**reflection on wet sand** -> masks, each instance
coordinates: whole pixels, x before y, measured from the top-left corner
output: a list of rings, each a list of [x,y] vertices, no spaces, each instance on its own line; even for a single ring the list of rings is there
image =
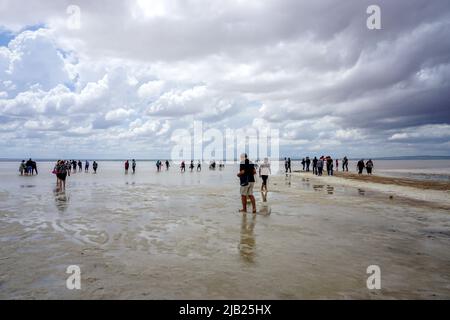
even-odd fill
[[[334,194],[334,187],[329,185],[327,185],[326,190],[327,188],[327,193],[330,194]]]
[[[21,188],[33,188],[36,186],[34,185],[20,185]]]
[[[291,174],[286,174],[285,179],[285,184],[290,187],[291,185]]]
[[[335,190],[335,187],[330,185],[326,185],[326,190],[327,194],[331,194],[330,195],[334,194]],[[324,189],[324,185],[320,185],[314,184],[313,187],[314,191],[317,191],[322,192]]]
[[[270,215],[271,213],[271,207],[266,203],[268,202],[263,202],[260,206],[260,208],[258,212],[258,214],[263,215]]]
[[[316,191],[322,191],[324,186],[322,185],[313,185],[313,189]]]
[[[268,192],[266,191],[261,191],[261,197],[263,202],[267,202],[267,196]]]
[[[263,215],[270,215],[271,213],[271,208],[268,204],[267,201],[268,191],[261,191],[261,195],[262,203],[260,203],[260,207],[258,213],[258,214]]]
[[[66,193],[66,191],[59,191],[59,189],[55,189],[53,190],[55,201],[56,206],[59,212],[62,213],[66,211],[69,205],[69,197]]]
[[[252,217],[249,222],[247,216],[248,215],[244,214],[242,216],[241,228],[240,239],[239,249],[241,258],[246,262],[253,263],[255,255],[255,249],[256,243],[254,235],[254,229],[256,221],[256,215],[252,215]]]

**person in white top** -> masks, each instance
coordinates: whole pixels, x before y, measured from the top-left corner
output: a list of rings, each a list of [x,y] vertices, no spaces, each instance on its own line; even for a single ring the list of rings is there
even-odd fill
[[[259,170],[259,175],[262,179],[261,191],[263,191],[267,192],[267,185],[268,177],[271,173],[270,164],[267,157],[263,159],[265,160],[264,161],[263,164],[260,165]]]

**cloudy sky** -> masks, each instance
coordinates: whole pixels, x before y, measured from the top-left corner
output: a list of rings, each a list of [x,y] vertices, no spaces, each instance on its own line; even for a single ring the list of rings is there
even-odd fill
[[[281,155],[298,157],[310,154],[330,154],[337,156],[367,157],[409,155],[450,155],[450,7],[447,0],[345,0],[221,0],[51,1],[0,0],[0,158],[20,157],[165,158],[174,146],[174,130],[191,128],[195,120],[202,121],[204,128],[226,129],[261,128],[279,129]],[[377,4],[381,9],[381,30],[369,30],[366,25],[368,5]],[[80,10],[79,29],[75,11],[68,10],[69,5],[77,5]]]

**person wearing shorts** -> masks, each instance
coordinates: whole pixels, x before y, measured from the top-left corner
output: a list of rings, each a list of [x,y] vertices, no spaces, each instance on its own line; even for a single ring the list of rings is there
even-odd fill
[[[249,161],[246,154],[241,154],[240,172],[236,175],[240,178],[240,186],[241,184],[240,190],[242,206],[243,208],[239,211],[246,214],[247,210],[247,198],[248,196],[252,204],[252,212],[256,214],[256,203],[255,199],[253,195],[253,189],[255,181],[254,175],[257,173],[254,167],[254,164]]]
[[[241,186],[240,188],[240,192],[241,196],[245,196],[245,197],[249,196],[253,196],[253,190],[255,182],[247,182],[249,183],[245,186]]]

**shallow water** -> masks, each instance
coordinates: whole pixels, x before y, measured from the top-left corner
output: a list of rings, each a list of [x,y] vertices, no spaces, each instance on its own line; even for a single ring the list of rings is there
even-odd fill
[[[402,178],[408,178],[420,180],[435,181],[450,181],[450,160],[374,160],[374,168],[373,170],[375,174],[386,176]],[[357,161],[349,161],[349,171],[357,172],[356,166]]]
[[[450,181],[450,160],[373,160],[374,164],[373,173],[378,175],[392,177],[431,181]],[[357,166],[356,168],[357,161],[353,160],[349,160],[348,168],[350,172],[357,172]],[[293,161],[293,170],[297,170],[302,169],[302,164],[298,161]],[[338,171],[341,171],[342,167],[342,162],[340,158]],[[333,162],[334,166],[334,170],[336,170],[335,162]]]
[[[40,175],[31,177],[19,177],[17,163],[0,163],[0,298],[193,298],[267,298],[284,299],[307,298],[450,298],[450,224],[448,211],[409,202],[403,199],[389,199],[386,195],[367,190],[319,183],[312,178],[280,175],[269,178],[268,204],[262,204],[260,195],[256,194],[260,215],[239,215],[239,187],[234,166],[228,166],[223,170],[179,173],[177,168],[157,173],[152,162],[138,162],[137,174],[124,175],[121,162],[100,162],[98,174],[77,173],[68,178],[66,192],[56,192],[51,163],[39,163]],[[379,265],[382,273],[382,289],[373,291],[366,288],[366,268],[373,264]],[[82,275],[82,290],[66,290],[66,267],[79,264]]]

